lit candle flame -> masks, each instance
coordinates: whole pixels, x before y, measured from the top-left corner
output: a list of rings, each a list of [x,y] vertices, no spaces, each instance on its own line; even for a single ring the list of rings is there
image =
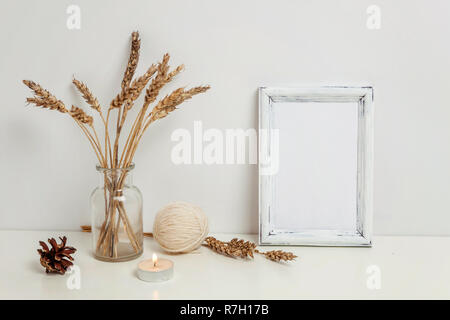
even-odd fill
[[[156,267],[157,261],[158,259],[156,254],[154,252],[152,256],[153,266]]]

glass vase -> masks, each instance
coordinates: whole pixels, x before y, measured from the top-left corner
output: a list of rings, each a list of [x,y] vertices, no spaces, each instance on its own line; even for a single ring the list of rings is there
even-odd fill
[[[143,221],[142,212],[143,202],[141,192],[132,182],[132,171],[134,168],[134,163],[126,168],[104,168],[97,165],[97,170],[100,175],[100,186],[94,189],[91,195],[90,200],[92,227],[93,251],[96,258],[103,261],[113,262],[126,261],[134,259],[140,256],[143,252]]]

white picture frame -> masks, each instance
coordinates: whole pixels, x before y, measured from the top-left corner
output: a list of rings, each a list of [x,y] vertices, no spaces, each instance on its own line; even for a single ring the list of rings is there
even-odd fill
[[[333,87],[297,88],[281,87],[259,87],[259,241],[260,245],[298,245],[321,246],[363,246],[370,247],[372,243],[372,200],[373,164],[373,88],[368,86],[354,87]],[[287,209],[292,207],[277,203],[277,198],[285,198],[284,193],[277,195],[277,191],[284,185],[289,184],[291,178],[283,167],[283,158],[278,159],[279,148],[284,144],[280,137],[283,127],[276,128],[277,111],[281,114],[285,104],[293,110],[290,102],[302,107],[307,105],[309,109],[304,108],[300,110],[317,110],[312,108],[321,108],[330,105],[355,106],[355,121],[352,116],[348,116],[349,122],[354,122],[355,134],[354,168],[357,171],[348,175],[350,183],[355,178],[353,187],[355,192],[354,205],[355,210],[349,210],[348,215],[349,219],[354,219],[353,227],[347,228],[302,228],[302,226],[289,225],[289,214],[302,215],[302,211],[292,213]],[[283,182],[278,181],[279,167],[284,170]],[[276,225],[277,220],[285,220],[283,229]],[[327,199],[319,199],[318,204],[327,203]],[[288,199],[295,201],[295,194]],[[290,116],[283,116],[287,122]],[[283,219],[279,219],[282,214],[286,215]],[[294,174],[291,179],[297,179]],[[291,180],[297,183],[299,180]]]

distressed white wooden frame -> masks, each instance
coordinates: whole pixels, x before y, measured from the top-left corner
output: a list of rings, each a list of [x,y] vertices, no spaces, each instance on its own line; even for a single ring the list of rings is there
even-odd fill
[[[373,91],[372,87],[331,87],[297,88],[259,87],[259,128],[260,132],[259,147],[259,244],[264,245],[300,245],[323,246],[372,246],[372,199],[373,169]],[[270,134],[265,137],[260,134],[264,132],[271,132],[273,115],[272,104],[276,102],[358,102],[358,111],[357,190],[356,230],[352,232],[339,230],[313,230],[300,232],[285,230],[275,230],[271,217],[276,214],[272,207],[273,200],[274,176],[266,166],[267,160],[273,159],[272,153],[277,152],[276,140],[270,138]]]

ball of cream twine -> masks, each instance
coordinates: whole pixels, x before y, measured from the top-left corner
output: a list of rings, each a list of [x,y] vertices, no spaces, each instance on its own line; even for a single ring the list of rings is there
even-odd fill
[[[175,202],[164,207],[158,212],[154,220],[153,231],[154,238],[164,250],[170,253],[185,253],[190,252],[198,248],[202,243],[208,234],[208,221],[206,216],[201,208],[192,204],[185,202]]]

